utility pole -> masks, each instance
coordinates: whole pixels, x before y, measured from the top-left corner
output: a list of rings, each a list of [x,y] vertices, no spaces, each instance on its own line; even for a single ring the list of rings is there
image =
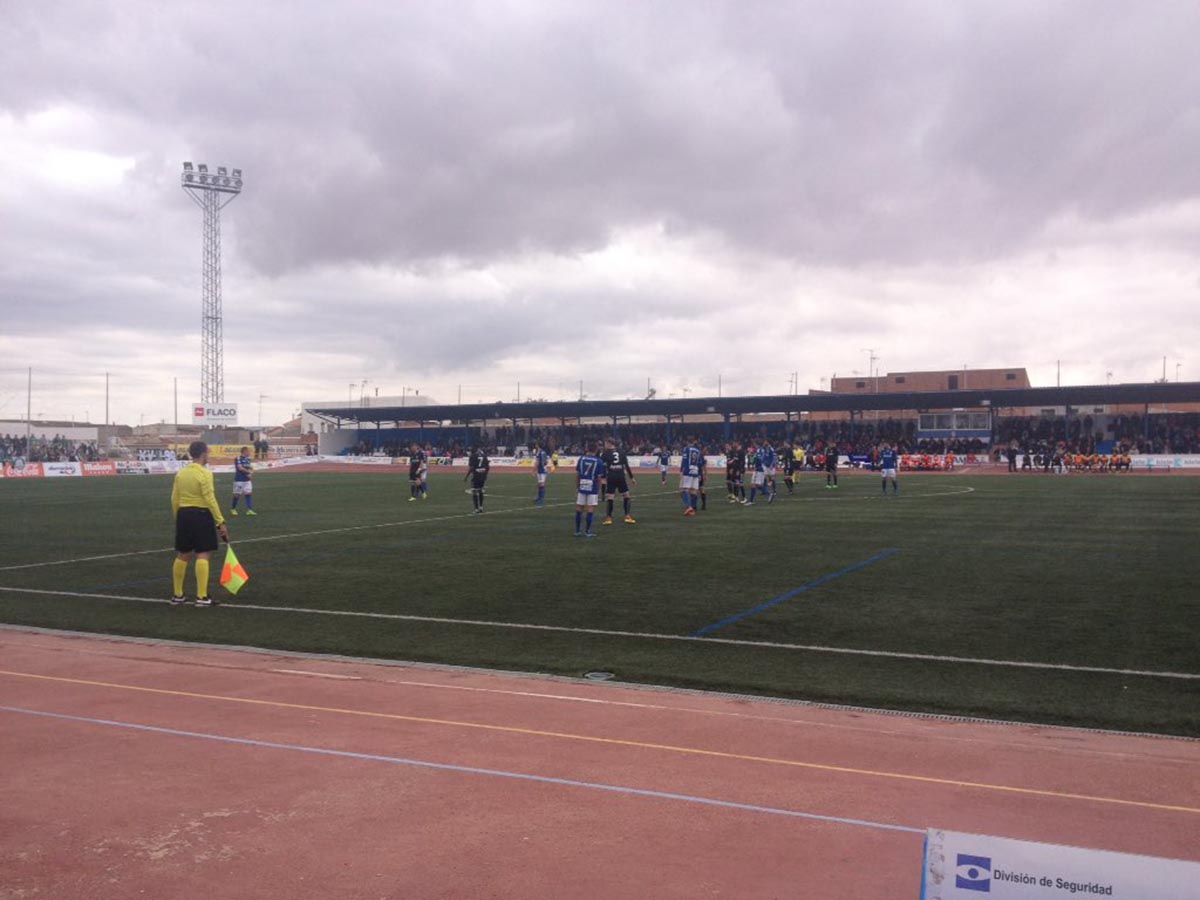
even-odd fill
[[[722,376],[719,372],[718,377],[718,398],[722,397]]]
[[[32,367],[29,367],[27,378],[27,420],[25,457],[27,461],[32,456],[31,437],[32,402]]]
[[[1061,360],[1056,360],[1056,387],[1061,387]]]
[[[581,402],[584,398],[583,387],[583,381],[584,380],[580,379],[579,384],[579,399]]]
[[[875,369],[875,365],[879,358],[877,357],[875,348],[865,348],[860,352],[865,352],[869,354],[869,362],[868,375],[874,379],[876,378]],[[876,386],[876,393],[877,391],[877,384]]]
[[[258,424],[260,432],[263,426],[263,416],[262,411],[264,399],[269,399],[269,396],[262,393],[260,393],[258,399]]]
[[[105,425],[111,425],[111,422],[109,414],[109,374],[106,370],[105,375]]]
[[[178,413],[178,380],[176,376],[173,380],[174,385],[173,400],[173,421],[175,434],[178,434],[178,426],[179,422]]]

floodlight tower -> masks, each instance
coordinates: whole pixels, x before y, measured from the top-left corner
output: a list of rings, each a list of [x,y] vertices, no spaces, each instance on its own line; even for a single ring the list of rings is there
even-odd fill
[[[215,174],[209,174],[207,164],[184,162],[181,180],[182,187],[203,212],[202,289],[202,334],[201,403],[224,403],[220,210],[240,194],[243,182],[241,170],[218,166]]]

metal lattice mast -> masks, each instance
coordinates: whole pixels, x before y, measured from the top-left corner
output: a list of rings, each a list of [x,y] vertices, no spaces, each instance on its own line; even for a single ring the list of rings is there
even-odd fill
[[[197,164],[195,171],[191,162],[184,162],[181,182],[184,189],[203,212],[201,403],[224,403],[223,356],[223,321],[222,316],[220,211],[240,193],[243,181],[241,170],[218,167],[216,174],[209,174],[206,164]]]

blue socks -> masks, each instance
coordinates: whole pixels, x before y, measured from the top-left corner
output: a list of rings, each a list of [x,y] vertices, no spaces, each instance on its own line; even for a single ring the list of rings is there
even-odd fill
[[[594,513],[589,510],[586,515],[586,530],[589,534],[593,529]]]
[[[575,531],[577,534],[580,532],[583,514],[579,511],[576,511],[575,516]]]

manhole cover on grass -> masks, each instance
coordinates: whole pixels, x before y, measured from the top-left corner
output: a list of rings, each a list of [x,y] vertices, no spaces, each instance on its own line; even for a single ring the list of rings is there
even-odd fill
[[[607,681],[615,678],[614,673],[602,671],[593,671],[585,673],[583,677],[586,679],[594,681]]]

